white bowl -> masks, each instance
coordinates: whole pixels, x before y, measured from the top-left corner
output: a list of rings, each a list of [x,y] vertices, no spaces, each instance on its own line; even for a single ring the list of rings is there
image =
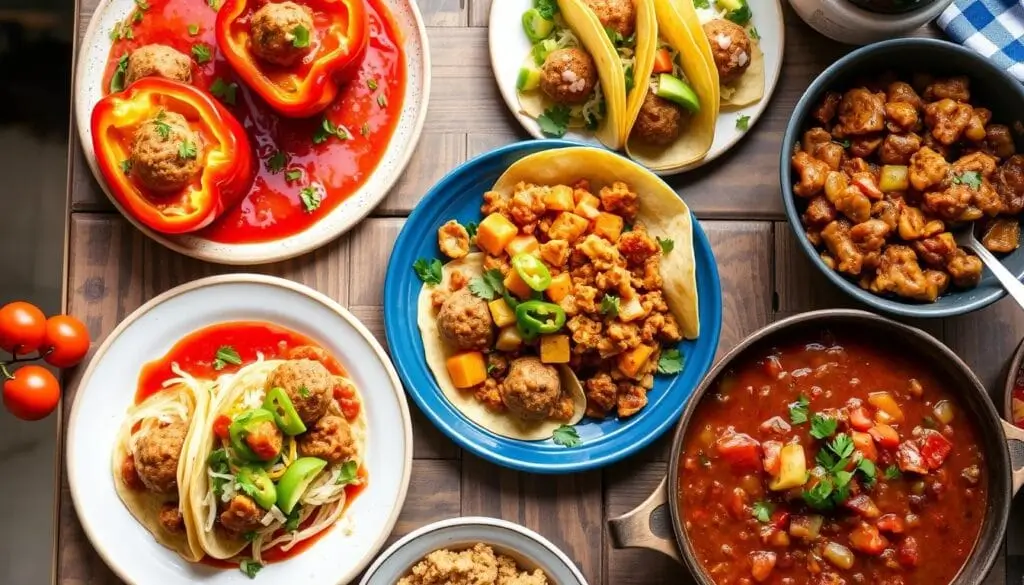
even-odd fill
[[[870,12],[858,7],[847,0],[789,0],[796,13],[810,26],[820,33],[834,40],[849,44],[863,45],[905,35],[923,26],[935,18],[950,4],[953,0],[940,0],[916,10],[898,14],[886,14]]]

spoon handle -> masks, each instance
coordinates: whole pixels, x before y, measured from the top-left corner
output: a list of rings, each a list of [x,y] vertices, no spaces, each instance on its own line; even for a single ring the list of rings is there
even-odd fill
[[[971,249],[983,262],[987,267],[997,278],[1005,289],[1015,300],[1024,309],[1024,285],[1008,270],[1004,266],[997,258],[982,245],[976,242],[972,242]]]

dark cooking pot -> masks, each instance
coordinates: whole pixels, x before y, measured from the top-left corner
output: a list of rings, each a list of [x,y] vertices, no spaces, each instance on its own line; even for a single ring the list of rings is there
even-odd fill
[[[684,562],[701,585],[715,585],[696,558],[691,541],[681,521],[681,512],[674,494],[678,493],[680,460],[687,427],[703,396],[722,372],[730,368],[747,349],[769,340],[792,337],[795,332],[852,329],[895,343],[925,360],[959,392],[958,402],[961,408],[969,411],[980,432],[979,437],[987,464],[989,491],[983,525],[973,552],[954,581],[956,585],[979,585],[989,572],[997,556],[1006,530],[1012,497],[1024,482],[1024,469],[1011,467],[1010,449],[1024,453],[1024,432],[1001,419],[980,381],[963,361],[942,343],[923,331],[867,312],[856,310],[825,310],[802,314],[771,324],[748,337],[718,362],[689,399],[675,432],[667,477],[652,495],[634,510],[609,522],[614,546],[618,548],[637,547],[655,549]]]

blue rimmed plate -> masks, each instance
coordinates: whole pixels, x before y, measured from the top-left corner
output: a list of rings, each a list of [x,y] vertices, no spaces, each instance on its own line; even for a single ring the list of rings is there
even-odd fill
[[[424,359],[424,350],[417,324],[417,300],[422,284],[412,269],[413,263],[420,257],[440,257],[436,242],[437,229],[448,220],[455,219],[463,223],[480,220],[482,196],[511,164],[523,157],[544,150],[581,145],[563,140],[538,140],[513,144],[490,151],[457,167],[430,190],[411,213],[395,243],[387,271],[384,298],[385,327],[392,358],[408,393],[434,425],[467,450],[498,465],[538,473],[567,473],[601,467],[628,456],[652,442],[675,422],[692,392],[711,366],[718,343],[721,325],[722,302],[719,277],[711,247],[699,223],[693,221],[693,240],[699,302],[700,338],[679,344],[685,359],[684,371],[672,377],[656,377],[655,386],[648,394],[649,404],[633,417],[622,419],[612,418],[601,421],[586,418],[576,426],[582,443],[572,449],[557,445],[551,440],[530,442],[506,438],[487,431],[467,419],[444,397]]]

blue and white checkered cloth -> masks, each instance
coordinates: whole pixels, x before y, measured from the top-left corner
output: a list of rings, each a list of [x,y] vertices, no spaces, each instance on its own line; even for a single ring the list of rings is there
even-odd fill
[[[1024,83],[1024,0],[955,0],[937,19],[938,26],[954,41],[964,45],[992,61]]]

